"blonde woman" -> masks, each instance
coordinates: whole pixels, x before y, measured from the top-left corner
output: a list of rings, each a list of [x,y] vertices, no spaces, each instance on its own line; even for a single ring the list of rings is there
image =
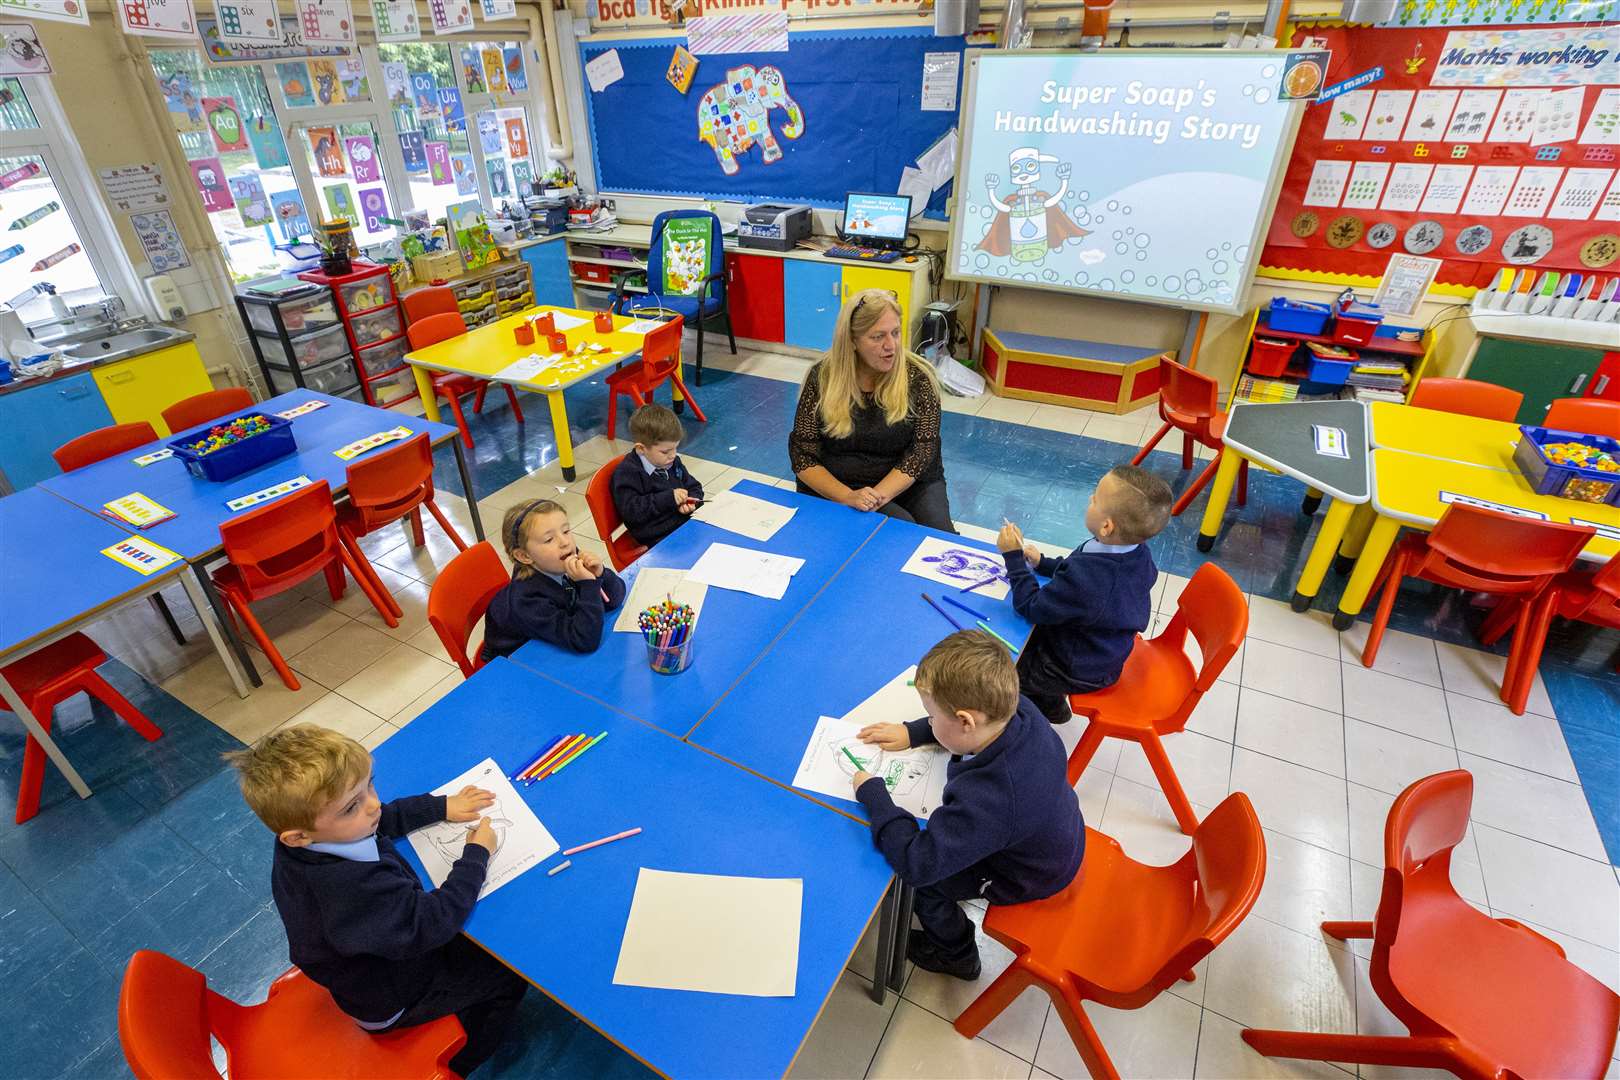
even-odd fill
[[[831,348],[806,376],[789,440],[789,456],[799,489],[862,511],[872,511],[953,533],[941,455],[939,388],[931,367],[906,347],[899,306],[887,291],[869,288],[849,298],[839,313]]]

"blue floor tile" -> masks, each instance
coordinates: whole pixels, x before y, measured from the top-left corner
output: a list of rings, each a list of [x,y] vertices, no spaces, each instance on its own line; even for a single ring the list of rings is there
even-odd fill
[[[117,843],[102,848],[39,888],[40,897],[79,940],[88,940],[107,930],[148,900],[200,860],[199,852],[156,817],[146,819],[121,837]]]

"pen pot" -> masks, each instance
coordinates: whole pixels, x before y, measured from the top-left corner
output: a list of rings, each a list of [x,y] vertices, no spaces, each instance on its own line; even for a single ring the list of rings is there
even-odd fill
[[[514,339],[517,345],[522,346],[532,345],[535,339],[532,328],[526,323],[519,323],[514,329]]]
[[[614,327],[612,314],[606,311],[602,311],[595,314],[594,324],[597,331],[603,333],[609,333],[613,331]]]
[[[568,347],[566,336],[560,332],[553,332],[548,335],[548,346],[554,352],[563,352],[567,351]]]
[[[661,645],[648,640],[647,644],[649,665],[655,673],[666,675],[675,675],[687,669],[691,662],[693,637],[689,633],[681,642],[673,644]]]
[[[542,336],[552,333],[555,329],[555,324],[553,313],[548,311],[529,320],[537,336]]]

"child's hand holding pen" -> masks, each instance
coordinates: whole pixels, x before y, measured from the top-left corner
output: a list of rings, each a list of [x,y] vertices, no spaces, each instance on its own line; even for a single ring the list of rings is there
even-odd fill
[[[481,815],[481,811],[494,804],[495,798],[493,792],[469,784],[459,792],[446,798],[446,822],[467,822],[477,820]]]
[[[473,828],[468,831],[467,844],[480,844],[493,856],[497,846],[497,839],[489,819],[485,817],[481,817]]]
[[[1004,554],[1025,547],[1024,536],[1018,526],[1004,519],[1004,523],[998,533],[997,540],[998,549]]]
[[[691,497],[686,489],[676,488],[673,492],[677,508],[680,513],[687,514],[693,513],[701,504],[700,500]]]

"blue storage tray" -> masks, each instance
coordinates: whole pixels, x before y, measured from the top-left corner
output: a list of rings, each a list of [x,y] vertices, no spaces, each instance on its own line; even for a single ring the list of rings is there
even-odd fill
[[[1345,384],[1356,362],[1355,360],[1334,360],[1310,355],[1307,376],[1310,382],[1332,386],[1341,386]]]
[[[199,455],[186,445],[207,436],[207,431],[201,431],[167,444],[196,478],[215,483],[229,480],[269,462],[295,453],[297,448],[291,422],[284,418],[272,415],[248,413],[242,417],[262,415],[270,422],[270,427],[260,434],[226,446],[205,455]]]
[[[1276,331],[1315,335],[1323,332],[1331,312],[1330,305],[1310,302],[1294,301],[1284,297],[1274,297],[1270,303],[1266,322],[1267,326]]]
[[[1620,440],[1603,436],[1525,425],[1521,425],[1522,439],[1515,449],[1514,461],[1538,494],[1548,495],[1593,503],[1620,505],[1620,473],[1604,472],[1594,468],[1554,463],[1547,458],[1542,448],[1545,444],[1572,442],[1592,446],[1620,459]],[[1571,483],[1587,483],[1594,486],[1578,494],[1568,491]]]

